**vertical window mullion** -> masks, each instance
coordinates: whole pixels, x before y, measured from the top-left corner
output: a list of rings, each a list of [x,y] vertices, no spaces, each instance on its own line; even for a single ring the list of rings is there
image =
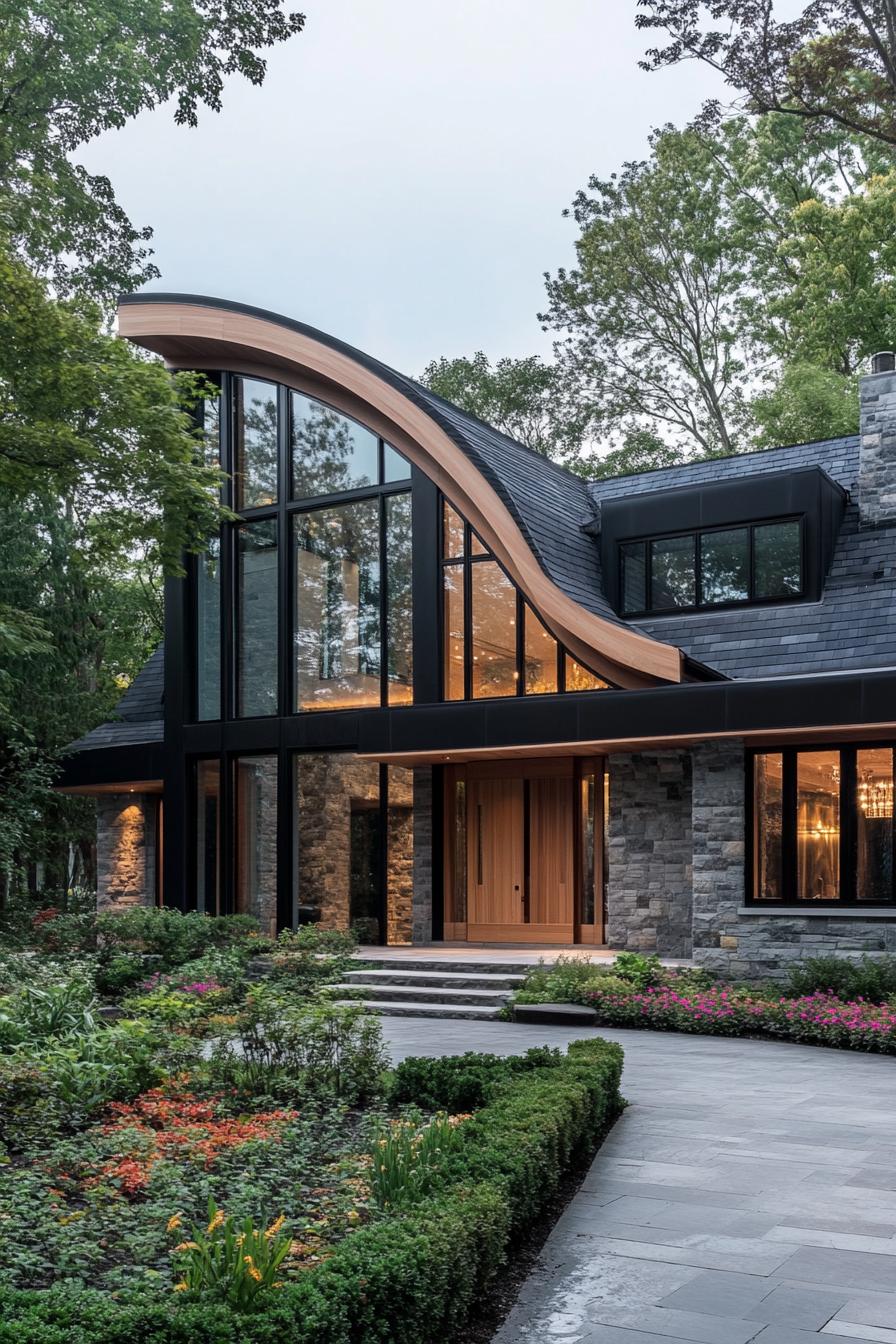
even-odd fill
[[[694,558],[695,580],[694,590],[695,604],[698,608],[703,605],[702,577],[702,532],[694,531]]]
[[[517,674],[516,689],[516,695],[524,695],[525,683],[525,633],[524,626],[525,616],[523,600],[520,590],[516,588],[516,670]]]
[[[748,529],[748,592],[750,601],[755,601],[755,545],[754,540],[755,528],[751,525]]]
[[[379,597],[380,647],[380,704],[385,707],[388,703],[388,600],[386,504],[386,496],[380,493],[379,500]],[[382,439],[380,445],[380,470],[382,475]]]
[[[472,699],[473,680],[472,673],[472,649],[473,645],[472,630],[472,566],[470,552],[470,526],[465,523],[465,553],[462,565],[462,576],[464,619],[464,700]]]

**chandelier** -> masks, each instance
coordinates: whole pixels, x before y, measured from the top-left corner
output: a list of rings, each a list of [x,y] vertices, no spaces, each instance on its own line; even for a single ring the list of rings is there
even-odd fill
[[[873,819],[892,818],[893,814],[893,779],[881,779],[865,778],[858,783],[858,800],[860,808],[866,816]]]

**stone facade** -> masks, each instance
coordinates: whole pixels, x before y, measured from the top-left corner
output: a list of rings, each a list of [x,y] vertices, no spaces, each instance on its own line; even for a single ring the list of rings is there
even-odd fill
[[[663,751],[652,753],[613,755],[606,761],[609,774],[609,813],[607,847],[607,941],[614,947],[672,957],[687,957],[691,953],[691,766],[688,752]]]
[[[97,908],[103,912],[154,904],[156,887],[156,849],[155,845],[157,797],[145,794],[126,793],[122,794],[102,794],[97,796]]]
[[[433,794],[432,771],[431,767],[418,767],[413,770],[413,797],[414,801],[413,828],[414,839],[412,941],[416,943],[426,943],[432,939],[432,902],[433,880],[432,862],[433,840]]]
[[[862,525],[877,526],[896,521],[896,373],[889,372],[864,376],[860,383],[860,461],[858,487],[858,501]]]

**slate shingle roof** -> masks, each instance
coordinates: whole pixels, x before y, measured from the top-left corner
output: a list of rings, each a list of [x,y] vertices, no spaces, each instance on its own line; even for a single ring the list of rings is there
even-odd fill
[[[820,602],[796,603],[644,619],[636,623],[646,634],[681,647],[685,652],[732,678],[781,676],[896,666],[896,528],[859,531],[857,506],[852,502],[847,509]],[[859,438],[850,437],[689,464],[591,483],[588,491],[593,502],[691,485],[816,465],[855,496],[859,462]]]
[[[164,647],[162,643],[153,653],[116,706],[116,719],[100,725],[66,748],[70,753],[103,748],[157,742],[163,741]]]

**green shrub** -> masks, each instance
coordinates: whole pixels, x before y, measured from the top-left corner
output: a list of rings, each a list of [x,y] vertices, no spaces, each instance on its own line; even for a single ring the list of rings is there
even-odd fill
[[[390,1100],[396,1104],[416,1104],[428,1110],[444,1109],[451,1112],[467,1112],[476,1110],[486,1104],[498,1088],[507,1085],[508,1080],[518,1073],[541,1067],[557,1067],[565,1058],[559,1050],[540,1047],[531,1049],[521,1056],[506,1057],[472,1052],[457,1056],[437,1057],[411,1057],[401,1062],[393,1072],[390,1085]]]
[[[370,1153],[371,1169],[371,1187],[376,1205],[382,1210],[403,1207],[420,1199],[432,1189],[450,1153],[457,1151],[461,1141],[459,1125],[466,1117],[449,1116],[440,1112],[422,1125],[410,1118],[394,1120],[388,1125],[378,1125],[375,1129]]]
[[[153,1302],[135,1295],[118,1302],[107,1295],[65,1287],[44,1292],[7,1292],[3,1305],[0,1344],[135,1344],[283,1344],[432,1344],[457,1337],[478,1297],[485,1293],[513,1249],[514,1239],[555,1194],[558,1181],[574,1155],[585,1153],[618,1112],[622,1053],[619,1047],[596,1038],[572,1044],[565,1059],[548,1052],[525,1066],[507,1060],[493,1070],[504,1075],[486,1106],[462,1126],[462,1141],[439,1168],[429,1196],[344,1238],[325,1262],[298,1281],[258,1296],[256,1312],[240,1315],[213,1300]],[[451,1060],[438,1076],[447,1091],[457,1091],[449,1079]],[[459,1059],[453,1066],[462,1074],[469,1072],[469,1060]],[[425,1074],[427,1086],[434,1089],[436,1075]],[[405,1083],[415,1074],[411,1066],[404,1073]]]
[[[206,1292],[231,1305],[238,1311],[246,1311],[256,1306],[260,1295],[274,1288],[280,1268],[290,1248],[291,1236],[283,1231],[284,1219],[280,1216],[266,1228],[256,1228],[250,1216],[240,1221],[218,1208],[213,1197],[208,1197],[208,1226],[196,1229],[173,1250],[180,1277],[175,1289],[195,1296]],[[176,1217],[169,1222],[169,1231],[173,1232],[178,1225]]]
[[[845,1000],[863,999],[875,1003],[883,1003],[896,994],[896,957],[888,956],[873,958],[865,954],[858,960],[850,960],[832,955],[805,959],[794,964],[790,969],[787,990],[791,995],[800,996],[821,992],[830,992]]]
[[[639,953],[621,952],[616,955],[612,970],[612,974],[628,981],[640,990],[660,983],[663,979],[663,970],[659,957],[655,955],[645,956]]]
[[[215,918],[198,912],[182,913],[174,909],[133,907],[127,910],[99,916],[96,922],[98,947],[102,951],[141,953],[158,958],[162,969],[169,970],[201,957],[212,949],[228,947],[241,948],[246,956],[252,952],[252,943],[258,936],[258,922],[248,916],[236,915]]]

